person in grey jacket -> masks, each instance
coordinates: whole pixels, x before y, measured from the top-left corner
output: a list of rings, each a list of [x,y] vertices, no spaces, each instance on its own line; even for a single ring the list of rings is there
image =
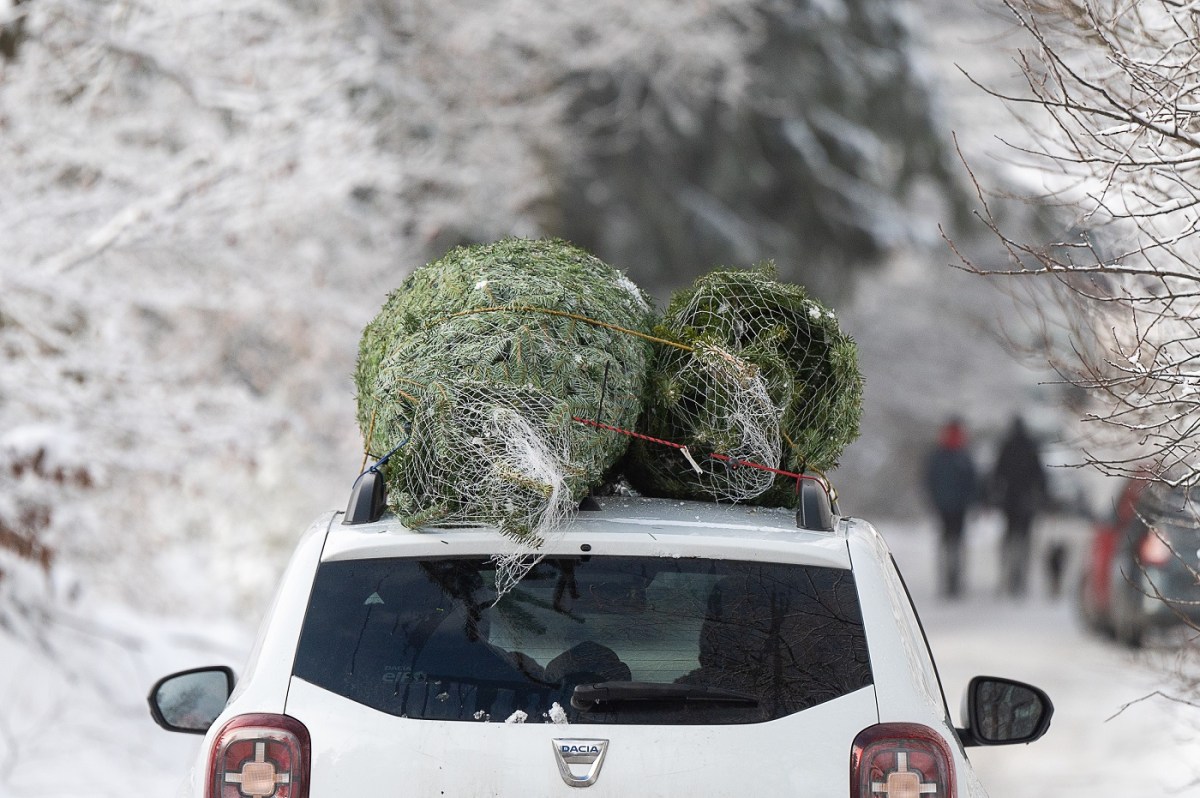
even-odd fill
[[[961,419],[952,416],[941,429],[937,443],[926,459],[924,472],[926,491],[940,522],[939,553],[939,590],[944,597],[953,598],[961,596],[964,580],[963,538],[967,512],[978,496],[978,479],[975,465],[967,445],[966,429]]]

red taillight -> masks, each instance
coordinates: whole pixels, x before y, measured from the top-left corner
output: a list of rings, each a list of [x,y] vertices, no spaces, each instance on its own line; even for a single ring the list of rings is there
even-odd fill
[[[956,798],[954,767],[950,749],[945,739],[929,728],[921,725],[904,723],[886,723],[870,727],[859,733],[853,744],[851,760],[851,798]]]
[[[308,798],[310,740],[306,726],[287,715],[254,714],[235,717],[223,726],[215,738],[210,756],[209,779],[205,796],[209,798]]]
[[[1173,554],[1170,547],[1161,536],[1160,532],[1154,528],[1148,529],[1139,546],[1138,559],[1139,563],[1144,566],[1161,566],[1166,564]]]

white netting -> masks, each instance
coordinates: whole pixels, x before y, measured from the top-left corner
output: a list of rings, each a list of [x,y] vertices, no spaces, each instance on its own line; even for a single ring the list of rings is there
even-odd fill
[[[567,515],[575,502],[568,485],[568,476],[573,470],[563,416],[564,406],[535,391],[498,388],[494,386],[467,382],[433,383],[424,393],[425,400],[412,419],[412,433],[401,457],[393,459],[402,491],[392,497],[394,503],[411,511],[407,517],[413,525],[494,523],[503,518],[508,532],[535,545],[542,540],[538,530],[551,527]]]
[[[416,422],[408,444],[416,455],[400,459],[399,481],[407,492],[395,499],[400,506],[425,508],[409,516],[410,523],[450,526],[502,522],[513,541],[503,555],[496,556],[498,589],[502,595],[536,562],[541,546],[561,530],[578,503],[568,484],[568,476],[578,469],[572,465],[567,431],[570,419],[563,423],[563,406],[549,407],[545,396],[528,390],[498,391],[495,386],[461,383],[430,385],[426,395],[437,398],[425,404],[425,416]],[[454,457],[437,456],[436,448],[447,447]],[[448,494],[462,497],[457,503],[442,500]]]
[[[776,476],[771,471],[739,464],[751,463],[773,469],[780,469],[781,441],[779,429],[780,409],[770,397],[765,380],[757,367],[719,347],[701,343],[681,359],[674,374],[682,390],[695,397],[696,403],[690,406],[695,417],[707,419],[700,434],[688,445],[699,447],[691,462],[683,456],[672,458],[668,450],[664,462],[674,461],[675,470],[695,484],[704,497],[718,500],[739,502],[759,496],[771,486]],[[705,453],[723,455],[722,459],[709,457],[701,464],[693,461]]]

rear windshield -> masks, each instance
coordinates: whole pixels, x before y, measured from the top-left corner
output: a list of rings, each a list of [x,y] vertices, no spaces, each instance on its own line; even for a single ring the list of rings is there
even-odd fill
[[[616,723],[753,723],[787,716],[867,686],[872,680],[858,598],[850,572],[839,569],[771,563],[685,559],[588,556],[540,561],[515,587],[496,600],[496,565],[489,559],[378,559],[323,563],[318,571],[293,670],[297,677],[359,703],[396,716],[435,720]]]

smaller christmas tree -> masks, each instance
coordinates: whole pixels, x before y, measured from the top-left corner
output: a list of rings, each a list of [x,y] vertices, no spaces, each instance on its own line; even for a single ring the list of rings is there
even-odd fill
[[[635,439],[627,459],[626,472],[634,488],[647,495],[679,498],[736,500],[776,506],[795,506],[797,480],[768,470],[736,465],[739,461],[795,473],[822,472],[834,467],[844,447],[858,437],[862,408],[863,380],[857,366],[857,350],[852,339],[840,331],[835,314],[808,295],[801,286],[776,281],[772,264],[766,263],[753,270],[716,270],[673,296],[656,334],[684,346],[657,345],[648,376],[646,409],[637,427],[642,433],[687,446],[687,459],[677,449]]]

